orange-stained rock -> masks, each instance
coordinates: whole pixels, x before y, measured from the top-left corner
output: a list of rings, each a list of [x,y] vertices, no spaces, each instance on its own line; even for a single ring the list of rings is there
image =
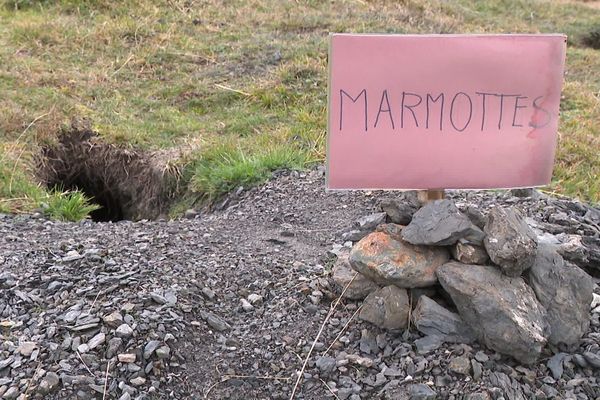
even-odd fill
[[[394,285],[405,288],[410,288],[431,286],[437,282],[435,270],[449,260],[449,253],[445,248],[413,245],[391,236],[385,232],[373,232],[358,242],[352,249],[350,255],[350,263],[351,267],[377,283],[388,285]]]

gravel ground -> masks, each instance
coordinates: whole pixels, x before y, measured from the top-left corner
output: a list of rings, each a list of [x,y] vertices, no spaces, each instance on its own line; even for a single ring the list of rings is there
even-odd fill
[[[49,221],[37,216],[0,216],[0,397],[4,399],[46,398],[51,399],[137,398],[216,399],[287,399],[313,341],[339,292],[329,275],[333,259],[330,251],[357,218],[375,211],[384,193],[325,192],[322,169],[304,173],[282,172],[263,186],[231,196],[221,211],[177,221],[98,223],[87,221],[76,224]],[[578,348],[549,351],[537,365],[523,366],[477,345],[446,344],[425,354],[418,354],[413,341],[421,336],[413,330],[394,335],[352,318],[361,302],[342,300],[327,322],[308,362],[295,398],[386,399],[423,398],[486,399],[553,398],[595,399],[600,397],[600,313],[591,313],[592,327]],[[484,211],[489,204],[512,204],[523,210],[545,231],[577,233],[597,239],[595,222],[581,222],[587,206],[567,200],[515,198],[504,192],[451,193],[461,207],[476,204]],[[561,211],[568,217],[557,219],[553,217]]]

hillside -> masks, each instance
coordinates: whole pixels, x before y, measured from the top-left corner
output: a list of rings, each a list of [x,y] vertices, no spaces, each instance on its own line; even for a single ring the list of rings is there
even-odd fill
[[[285,168],[300,169],[324,159],[327,73],[327,38],[329,32],[435,33],[528,32],[562,32],[569,35],[566,78],[561,108],[560,140],[553,183],[545,190],[596,202],[600,201],[600,160],[596,154],[600,145],[600,89],[599,10],[597,1],[420,1],[307,1],[290,3],[264,0],[224,2],[210,1],[68,1],[2,0],[0,8],[0,211],[23,212],[41,207],[59,218],[76,219],[90,211],[82,197],[61,192],[82,189],[88,197],[99,197],[99,192],[111,193],[104,201],[120,209],[124,195],[115,187],[132,185],[118,176],[107,179],[91,176],[83,183],[67,178],[81,168],[118,170],[133,152],[153,177],[144,176],[142,190],[160,194],[153,212],[134,216],[178,215],[189,207],[209,203],[240,186],[248,187],[265,180],[274,169]],[[78,132],[83,120],[87,129],[99,135],[92,143],[98,155],[91,155],[89,165],[69,161],[81,150],[55,151],[61,132]],[[48,152],[63,158],[48,158]]]

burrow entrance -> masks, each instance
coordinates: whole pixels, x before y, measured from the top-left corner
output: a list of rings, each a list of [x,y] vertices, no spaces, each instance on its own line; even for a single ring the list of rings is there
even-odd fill
[[[38,165],[38,176],[49,189],[78,190],[83,192],[102,208],[91,213],[91,218],[95,221],[109,221],[155,219],[167,212],[177,188],[177,168],[171,167],[165,154],[144,152],[130,148],[126,148],[102,142],[97,134],[89,128],[74,127],[59,134],[57,143],[44,147]]]

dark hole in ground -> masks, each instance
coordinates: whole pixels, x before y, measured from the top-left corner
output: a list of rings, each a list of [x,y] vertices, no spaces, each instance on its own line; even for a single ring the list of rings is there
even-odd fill
[[[38,167],[38,174],[43,183],[50,189],[59,188],[63,190],[79,190],[91,198],[93,202],[102,207],[91,213],[91,219],[100,222],[127,220],[154,219],[165,213],[177,187],[176,170],[166,168],[167,162],[159,153],[147,153],[134,149],[120,147],[102,142],[97,134],[86,126],[78,127],[73,126],[70,131],[63,131],[58,137],[58,142],[43,148]]]
[[[98,222],[119,221],[126,219],[124,209],[120,198],[112,193],[111,189],[107,187],[105,183],[100,180],[91,181],[84,177],[57,177],[59,183],[52,188],[67,190],[78,190],[82,192],[90,199],[92,203],[99,205],[101,208],[90,213],[91,220]]]
[[[586,46],[591,48],[600,50],[600,25],[597,25],[589,31],[584,37],[583,40],[583,44]]]

